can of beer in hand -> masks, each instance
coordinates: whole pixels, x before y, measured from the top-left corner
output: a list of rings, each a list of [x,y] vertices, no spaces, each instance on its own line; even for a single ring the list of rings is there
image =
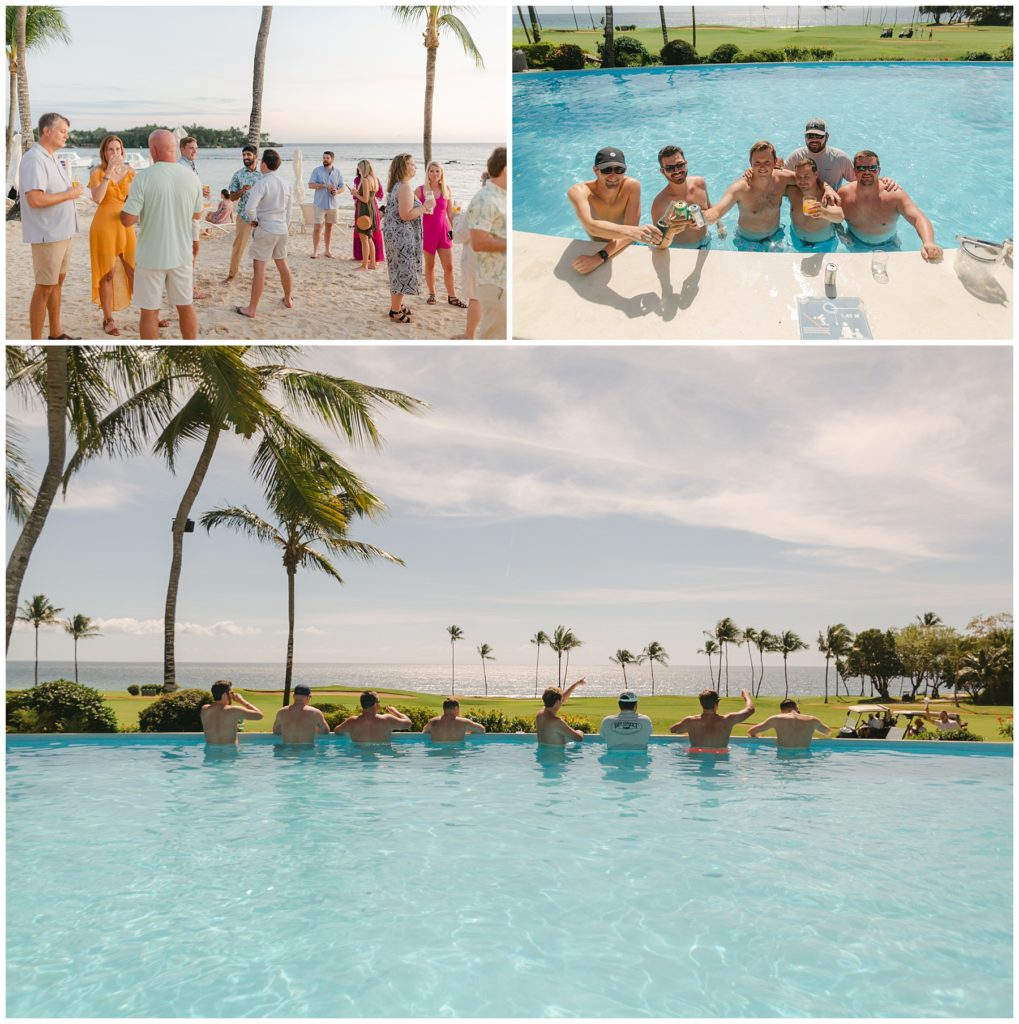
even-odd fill
[[[687,218],[694,227],[699,229],[704,228],[706,223],[699,204],[690,204],[687,209]]]

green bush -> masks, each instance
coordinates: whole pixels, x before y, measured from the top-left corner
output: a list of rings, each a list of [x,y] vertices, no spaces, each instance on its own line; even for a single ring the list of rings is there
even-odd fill
[[[584,52],[581,47],[574,44],[562,44],[557,46],[548,59],[549,65],[556,70],[579,70],[584,68],[585,64]]]
[[[130,695],[134,696],[138,696],[140,693],[140,688],[137,684],[132,684],[127,686],[127,691]]]
[[[101,694],[96,689],[62,679],[38,684],[29,689],[7,694],[7,732],[117,732],[116,718],[112,709],[105,703]]]
[[[810,47],[810,53],[815,61],[830,61],[834,59],[835,55],[834,49],[819,47]]]
[[[951,731],[929,731],[925,728],[919,735],[914,738],[923,741],[937,740],[946,741],[967,741],[982,742],[984,738],[971,732],[967,728]]]
[[[620,67],[639,67],[654,64],[656,59],[638,39],[627,37],[623,37],[615,40],[614,48],[615,64]],[[603,46],[600,42],[597,47],[599,55],[603,55]]]
[[[360,710],[342,706],[330,705],[316,705],[322,710],[328,725],[331,730],[348,718],[358,714]],[[327,712],[326,707],[330,708]]]
[[[958,59],[962,61],[991,61],[995,58],[988,52],[984,51],[969,51],[959,58]]]
[[[811,56],[811,52],[809,48],[804,48],[790,46],[782,48],[785,60],[789,62],[804,61],[810,60]]]
[[[1013,59],[1013,49],[1012,45],[1006,45],[995,59],[996,61],[1006,61],[1011,62]]]
[[[541,42],[537,43],[527,44],[516,47],[524,52],[527,61],[528,67],[541,67],[548,66],[552,54],[556,48],[553,44]]]
[[[999,716],[997,719],[998,723],[998,730],[1000,735],[1009,739],[1013,739],[1013,719],[1011,718],[1005,719]]]
[[[596,731],[596,727],[589,719],[578,716],[564,714],[561,716],[564,722],[572,728],[577,730],[585,734],[590,734]]]
[[[696,51],[689,42],[679,39],[669,41],[662,49],[660,53],[660,58],[663,65],[673,66],[698,64],[700,60]]]
[[[738,63],[770,63],[785,62],[785,56],[782,51],[773,49],[760,49],[745,53],[741,53],[735,62]]]
[[[736,44],[730,43],[724,43],[715,48],[707,58],[707,63],[718,64],[728,64],[733,62],[740,53],[740,49]]]
[[[139,712],[139,729],[143,732],[202,732],[200,713],[202,705],[212,703],[211,692],[197,689],[184,689],[161,697]]]

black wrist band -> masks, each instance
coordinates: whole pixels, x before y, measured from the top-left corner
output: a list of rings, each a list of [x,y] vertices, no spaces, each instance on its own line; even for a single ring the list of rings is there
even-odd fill
[[[607,262],[609,258],[608,252],[604,249],[598,251],[597,255],[601,257],[603,262]]]

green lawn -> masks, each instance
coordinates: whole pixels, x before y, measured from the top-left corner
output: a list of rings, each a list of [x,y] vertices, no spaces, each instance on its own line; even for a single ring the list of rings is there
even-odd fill
[[[670,725],[686,715],[697,713],[700,709],[695,696],[669,696],[641,697],[639,710],[652,718],[655,733],[666,733]],[[976,706],[962,702],[960,709],[972,732],[988,740],[1004,740],[998,733],[997,716],[1011,716],[1012,707]],[[531,699],[461,696],[461,709],[466,714],[470,708],[501,710],[508,715],[532,716],[540,708],[540,701]],[[137,713],[157,698],[128,696],[122,691],[106,691],[103,696],[114,710],[120,729],[137,729]],[[830,727],[837,729],[844,722],[846,705],[855,703],[859,698],[832,700],[826,706],[821,697],[802,698],[799,705],[802,712],[815,715]],[[617,712],[618,706],[614,697],[573,697],[566,705],[567,713],[588,718],[596,724],[606,715]],[[242,695],[266,714],[262,721],[246,723],[245,732],[268,732],[282,700],[281,693],[241,690]],[[382,704],[419,706],[440,711],[443,696],[410,691],[378,691]],[[335,687],[328,690],[316,689],[314,701],[356,707],[360,689]],[[778,712],[779,697],[760,697],[755,702],[757,710],[748,723],[737,727],[733,735],[745,737],[747,725]],[[739,697],[722,700],[721,712],[737,711],[743,705]]]
[[[880,39],[880,26],[807,27],[798,32],[794,29],[739,28],[724,26],[697,25],[697,52],[703,59],[722,43],[734,43],[744,52],[765,48],[779,50],[789,45],[802,48],[819,47],[834,49],[836,60],[952,60],[972,51],[986,51],[996,57],[1003,47],[1012,44],[1012,27],[941,26],[933,28],[933,39],[922,38],[898,39],[897,34],[891,39]],[[557,30],[541,32],[541,41],[558,44],[569,43],[580,45],[588,54],[597,55],[596,44],[604,39],[601,30]],[[657,58],[663,44],[661,29],[641,28],[635,31],[616,34],[637,39]],[[692,32],[689,26],[669,29],[669,39],[680,38],[692,43]],[[513,45],[526,44],[523,28],[513,29]]]

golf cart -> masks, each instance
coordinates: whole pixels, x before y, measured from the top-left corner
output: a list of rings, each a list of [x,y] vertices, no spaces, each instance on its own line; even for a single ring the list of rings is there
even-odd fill
[[[876,704],[861,704],[848,707],[846,720],[834,738],[855,739],[902,739],[906,729],[897,725],[900,712],[894,712],[884,705]],[[880,720],[880,724],[871,721],[876,718]]]

